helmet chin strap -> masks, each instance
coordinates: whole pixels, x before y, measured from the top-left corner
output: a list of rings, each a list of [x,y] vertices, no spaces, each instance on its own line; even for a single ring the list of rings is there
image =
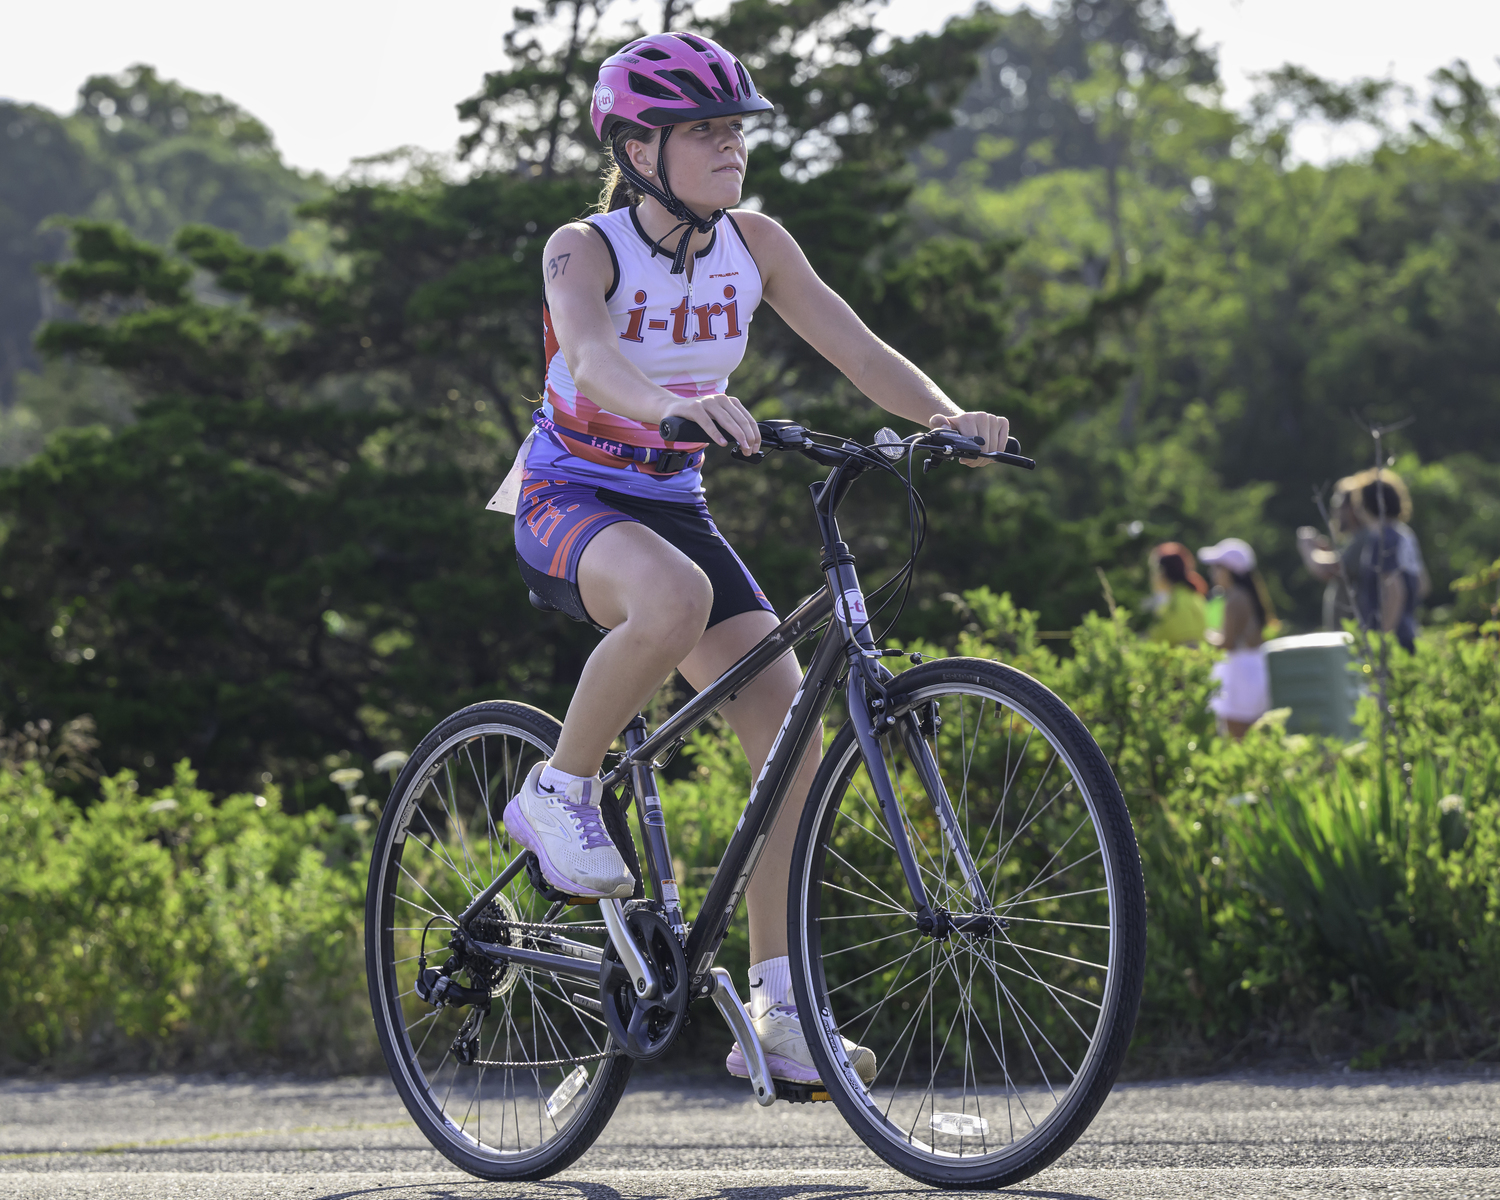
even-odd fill
[[[671,275],[684,273],[691,238],[694,232],[710,233],[724,214],[724,209],[715,210],[707,219],[698,216],[673,193],[667,178],[664,157],[664,149],[673,127],[667,126],[662,128],[658,146],[657,166],[659,185],[640,173],[626,155],[617,156],[617,164],[622,174],[635,189],[656,199],[679,222],[652,246],[653,258],[657,252],[672,256]],[[683,231],[674,252],[669,252],[664,245],[679,230]]]

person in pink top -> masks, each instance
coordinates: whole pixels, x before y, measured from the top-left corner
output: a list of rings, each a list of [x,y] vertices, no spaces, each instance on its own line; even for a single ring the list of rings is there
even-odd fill
[[[709,684],[775,627],[777,618],[763,593],[715,526],[702,497],[702,444],[665,445],[657,425],[671,415],[697,422],[721,446],[730,437],[750,453],[759,448],[759,427],[729,386],[762,299],[881,408],[926,427],[950,427],[1003,449],[1009,432],[1005,416],[961,410],[930,378],[885,343],[816,275],[796,241],[771,217],[737,208],[746,178],[745,116],[772,109],[735,56],[708,38],[682,32],[636,38],[604,62],[593,94],[592,121],[612,163],[598,213],[553,232],[544,252],[546,387],[533,432],[490,507],[514,513],[518,562],[531,589],[566,612],[609,630],[584,667],[553,758],[534,769],[503,815],[510,833],[536,853],[549,883],[573,895],[624,898],[636,883],[599,818],[600,770],[609,745],[675,668],[697,689]],[[790,994],[786,902],[798,805],[788,804],[747,887],[751,952],[751,1012],[774,1076],[804,1083],[818,1080]],[[758,774],[801,681],[791,653],[722,709]],[[875,1074],[874,1054],[850,1044],[851,1062],[867,1080]],[[817,766],[815,750],[801,766],[792,795],[805,795]],[[735,1074],[749,1075],[737,1045],[726,1063]]]

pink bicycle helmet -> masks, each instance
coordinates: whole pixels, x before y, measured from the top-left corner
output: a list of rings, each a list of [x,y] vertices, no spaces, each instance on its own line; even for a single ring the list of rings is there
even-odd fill
[[[655,197],[686,228],[673,255],[672,273],[682,273],[692,231],[709,232],[724,213],[720,209],[707,219],[699,217],[672,193],[660,153],[675,125],[686,122],[772,110],[773,104],[758,94],[749,75],[737,58],[711,39],[688,33],[659,33],[629,43],[603,63],[593,94],[591,117],[597,136],[613,151],[612,138],[619,125],[626,122],[662,130],[656,178],[646,178],[622,155],[616,155],[616,165],[635,190]]]

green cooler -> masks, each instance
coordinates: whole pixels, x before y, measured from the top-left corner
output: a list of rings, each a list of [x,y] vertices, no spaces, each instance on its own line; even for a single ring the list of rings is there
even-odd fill
[[[1355,734],[1353,719],[1360,681],[1350,669],[1353,659],[1351,635],[1346,632],[1326,632],[1275,639],[1264,644],[1272,708],[1291,708],[1286,731],[1351,739]]]

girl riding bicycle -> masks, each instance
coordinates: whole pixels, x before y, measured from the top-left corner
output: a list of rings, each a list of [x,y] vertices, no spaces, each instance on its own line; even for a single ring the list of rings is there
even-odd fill
[[[555,231],[544,253],[545,398],[512,475],[490,506],[515,512],[515,540],[521,571],[533,591],[569,614],[609,630],[585,665],[552,759],[534,768],[503,814],[507,832],[536,854],[549,884],[573,896],[625,898],[636,883],[602,823],[600,770],[610,744],[674,669],[701,690],[778,625],[772,606],[714,523],[702,495],[703,444],[664,444],[656,426],[671,415],[695,421],[721,446],[731,437],[748,454],[760,448],[759,428],[740,400],[727,393],[729,376],[742,359],[755,309],[762,299],[869,398],[888,411],[928,427],[951,427],[998,450],[1007,446],[1007,418],[963,411],[917,368],[873,334],[813,270],[798,244],[774,219],[739,209],[746,167],[745,115],[772,110],[735,56],[705,37],[666,33],[633,40],[603,64],[593,97],[592,122],[612,161],[598,213]],[[787,945],[788,871],[800,808],[818,764],[810,751],[746,890],[750,927],[750,1010],[774,1077],[803,1084],[819,1080],[791,998]],[[722,708],[757,774],[767,758],[801,679],[791,653]],[[874,1054],[847,1043],[851,1062],[867,1081],[875,1075]],[[732,1073],[749,1075],[738,1045],[726,1063]]]

